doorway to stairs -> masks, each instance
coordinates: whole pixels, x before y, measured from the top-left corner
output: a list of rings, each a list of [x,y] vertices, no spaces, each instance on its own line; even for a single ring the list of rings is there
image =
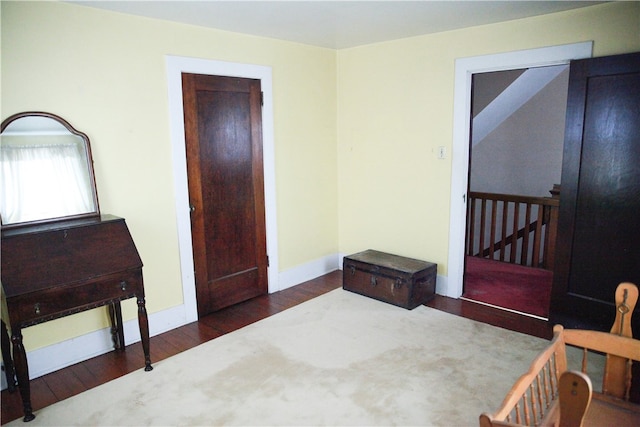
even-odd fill
[[[553,252],[555,236],[553,219],[557,217],[557,198],[552,198],[552,190],[560,183],[569,65],[542,66],[473,74],[472,79],[469,160],[469,208],[467,212],[466,239],[463,298],[504,309],[542,318],[548,318],[553,271]]]
[[[588,58],[592,56],[593,41],[569,44],[455,59],[453,125],[452,134],[450,218],[449,229],[449,247],[446,280],[442,280],[440,294],[452,298],[461,298],[463,291],[463,282],[465,258],[466,225],[469,167],[471,92],[472,75],[477,73],[544,66],[568,64],[572,59]]]

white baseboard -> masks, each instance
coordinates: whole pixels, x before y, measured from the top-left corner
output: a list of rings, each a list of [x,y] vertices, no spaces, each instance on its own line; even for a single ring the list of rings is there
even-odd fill
[[[443,276],[438,274],[436,277],[436,291],[435,289],[436,294],[449,297],[452,297],[452,295],[449,295],[450,290],[448,284],[448,278],[447,276]],[[458,297],[453,297],[456,298]]]
[[[323,275],[341,268],[341,261],[339,262],[339,254],[332,254],[326,256],[279,273],[278,285],[278,290],[283,290],[299,284],[316,278]]]
[[[99,355],[104,354],[113,350],[110,328],[104,329],[87,334],[48,346],[27,352],[30,378],[33,379]],[[331,272],[339,268],[338,261],[338,254],[332,254],[279,273],[276,289],[281,290],[291,287]],[[149,314],[149,320],[150,336],[154,336],[189,323],[184,304],[155,313]],[[140,341],[140,334],[137,319],[132,319],[123,324],[126,346]],[[7,382],[3,371],[1,378],[1,388],[6,390]],[[153,364],[153,346],[151,352],[151,359]],[[24,344],[28,349],[28,343]]]

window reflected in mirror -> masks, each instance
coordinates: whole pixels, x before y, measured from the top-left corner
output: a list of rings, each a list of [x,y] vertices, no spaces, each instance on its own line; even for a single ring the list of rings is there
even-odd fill
[[[14,115],[3,122],[0,143],[0,212],[3,227],[8,227],[54,220],[99,215],[92,164],[91,153],[88,138],[60,117],[47,113],[32,112]]]

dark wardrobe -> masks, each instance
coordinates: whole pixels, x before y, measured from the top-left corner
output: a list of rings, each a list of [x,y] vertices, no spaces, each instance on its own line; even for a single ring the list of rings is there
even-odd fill
[[[550,320],[568,327],[579,327],[609,331],[615,315],[613,297],[619,282],[632,282],[640,287],[640,53],[629,54],[580,60],[571,62],[567,109],[557,246]],[[640,336],[640,315],[636,312],[633,324],[634,336]]]

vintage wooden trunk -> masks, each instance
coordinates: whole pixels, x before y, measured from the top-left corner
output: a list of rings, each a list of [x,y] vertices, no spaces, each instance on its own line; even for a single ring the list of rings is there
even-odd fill
[[[372,250],[368,250],[344,257],[343,264],[343,288],[347,290],[408,309],[412,309],[428,301],[434,297],[435,293],[436,273],[437,265],[433,263]]]

